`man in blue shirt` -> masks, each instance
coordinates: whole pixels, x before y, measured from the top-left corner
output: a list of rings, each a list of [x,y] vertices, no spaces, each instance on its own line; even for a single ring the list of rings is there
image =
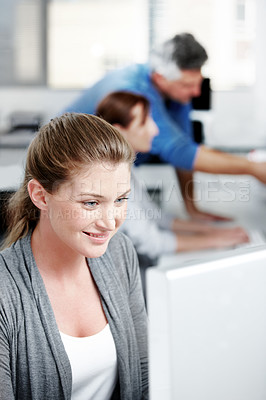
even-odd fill
[[[174,64],[174,67],[169,66],[169,56],[165,62],[164,59],[165,55],[163,46],[152,56],[149,64],[137,64],[109,72],[99,81],[91,87],[84,90],[80,97],[72,104],[67,107],[64,111],[69,111],[89,113],[94,113],[98,104],[105,95],[113,91],[121,90],[125,90],[144,95],[150,102],[152,116],[159,129],[159,136],[154,139],[152,146],[151,153],[159,155],[162,160],[179,168],[183,168],[187,170],[192,170],[197,147],[192,138],[192,129],[189,117],[191,106],[190,102],[192,97],[200,95],[202,77],[200,71],[201,66],[207,58],[206,52],[195,40],[192,35],[186,34],[178,35],[173,39],[179,42],[179,46],[184,44],[187,46],[192,44],[195,48],[192,63],[193,71],[184,71],[183,77],[178,67]],[[178,87],[175,89],[175,80],[178,80]],[[164,87],[169,82],[169,88]],[[178,95],[182,91],[182,98]],[[196,55],[199,60],[195,60]],[[163,78],[165,74],[168,78]],[[176,63],[174,60],[170,63]],[[187,68],[192,67],[187,65]]]
[[[266,163],[259,169],[242,158],[212,150],[203,145],[199,145],[193,141],[192,127],[190,119],[191,103],[192,98],[200,95],[202,80],[201,68],[208,57],[206,51],[198,41],[190,33],[184,33],[175,36],[155,49],[148,64],[137,64],[109,72],[99,81],[89,88],[84,90],[80,97],[63,111],[91,113],[95,113],[98,104],[108,93],[119,90],[126,90],[145,96],[149,101],[152,116],[159,129],[159,135],[154,138],[152,145],[151,154],[158,155],[160,159],[174,166],[176,170],[187,211],[193,217],[201,219],[218,220],[224,218],[201,211],[195,206],[193,188],[193,171],[200,171],[212,173],[251,174],[266,184]]]

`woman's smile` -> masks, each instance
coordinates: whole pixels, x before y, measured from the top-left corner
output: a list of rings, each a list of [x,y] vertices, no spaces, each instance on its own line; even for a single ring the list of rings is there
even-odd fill
[[[98,244],[104,243],[108,240],[110,235],[109,232],[102,233],[98,233],[88,232],[83,231],[83,233],[91,238],[95,243],[100,243]]]
[[[61,250],[65,255],[74,250],[74,252],[89,258],[93,258],[101,256],[105,252],[109,242],[125,219],[127,203],[126,201],[130,186],[130,172],[128,164],[122,163],[117,165],[113,165],[97,164],[88,171],[88,169],[82,170],[79,174],[75,175],[75,179],[68,184],[62,185],[59,191],[56,195],[47,195],[48,218],[46,222],[49,233],[53,240],[53,245],[61,248]]]

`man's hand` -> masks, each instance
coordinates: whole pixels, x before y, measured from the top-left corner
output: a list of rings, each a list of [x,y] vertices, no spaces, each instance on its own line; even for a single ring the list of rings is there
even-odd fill
[[[177,234],[177,252],[186,251],[194,251],[206,249],[219,249],[236,246],[240,244],[249,242],[249,238],[247,234],[243,228],[239,227],[232,228],[221,228],[223,229],[215,228],[212,232],[208,233],[186,234]]]
[[[232,218],[230,217],[223,216],[210,213],[198,210],[195,206],[191,207],[187,207],[187,211],[192,219],[196,220],[197,221],[208,221],[210,222],[221,221],[225,222],[232,221]]]
[[[251,174],[261,182],[265,184],[266,184],[266,162],[252,162],[251,165]]]

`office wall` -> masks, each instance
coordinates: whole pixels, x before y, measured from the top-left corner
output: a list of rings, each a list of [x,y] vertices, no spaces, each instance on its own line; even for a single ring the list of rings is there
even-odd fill
[[[266,77],[265,73],[266,69],[266,58],[265,41],[266,27],[265,20],[266,0],[256,0],[257,11],[256,38],[256,81],[253,87],[238,89],[233,91],[213,92],[211,115],[207,118],[206,129],[206,142],[211,146],[238,148],[237,147],[266,147]],[[44,114],[44,122],[61,112],[63,108],[78,96],[79,90],[52,90],[45,88],[6,88],[0,87],[0,132],[8,127],[8,118],[11,112],[17,110],[34,111],[38,111]]]
[[[212,146],[233,147],[253,147],[266,147],[266,103],[265,99],[266,93],[266,55],[265,44],[266,26],[265,22],[266,0],[255,0],[257,9],[256,38],[256,84],[251,88],[245,88],[232,91],[214,92],[212,102],[212,112],[210,118],[207,118],[206,131],[206,142]],[[40,88],[8,88],[0,87],[0,133],[8,127],[8,119],[11,112],[16,110],[37,111],[43,113],[45,122],[58,113],[78,95],[80,91],[72,90],[50,90],[44,87]]]
[[[266,147],[266,120],[264,115],[264,122],[258,119],[256,96],[254,89],[243,89],[230,92],[219,92],[213,94],[213,116],[210,128],[210,132],[206,131],[207,135],[207,143],[214,146],[234,148],[241,147],[239,148],[262,147]]]
[[[255,105],[255,96],[258,96],[254,90],[245,89],[231,92],[213,92],[212,106],[213,104],[211,115],[206,126],[206,138],[207,142],[210,146],[235,147],[241,146],[254,147],[266,146],[266,119],[263,124],[264,114],[260,106],[260,115],[258,115],[258,109]],[[50,90],[46,88],[2,88],[0,91],[0,129],[2,131],[8,127],[9,116],[12,111],[34,111],[41,112],[44,116],[44,122],[61,112],[63,108],[78,96],[79,90]]]
[[[12,111],[34,111],[42,113],[44,116],[44,122],[45,122],[57,114],[60,113],[64,106],[73,100],[79,93],[79,91],[75,91],[53,90],[45,88],[21,88],[19,87],[15,88],[0,88],[0,131],[7,129],[9,125],[9,116]]]

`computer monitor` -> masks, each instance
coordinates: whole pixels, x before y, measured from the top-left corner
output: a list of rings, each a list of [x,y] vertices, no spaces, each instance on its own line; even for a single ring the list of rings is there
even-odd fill
[[[147,269],[147,304],[149,320],[150,391],[150,400],[266,400],[266,245],[243,250],[239,249],[230,251],[226,255],[206,261],[202,260]]]
[[[192,100],[192,108],[195,110],[210,110],[212,105],[211,104],[212,92],[211,87],[210,78],[204,78],[201,85],[201,92],[200,96],[194,97]]]

